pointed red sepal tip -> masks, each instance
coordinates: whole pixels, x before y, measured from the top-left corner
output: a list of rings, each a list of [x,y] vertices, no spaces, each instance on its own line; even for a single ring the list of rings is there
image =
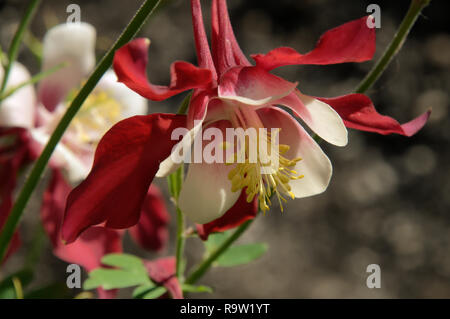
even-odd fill
[[[409,122],[405,123],[401,125],[404,131],[406,136],[410,137],[414,135],[424,127],[428,120],[431,115],[432,110],[430,108],[428,111],[417,117]]]
[[[145,38],[138,38],[128,43],[116,51],[113,62],[113,67],[119,82],[123,83],[142,96],[151,100],[158,101],[164,100],[170,97],[191,89],[208,88],[212,82],[212,74],[209,69],[199,68],[187,62],[182,61],[178,61],[172,64],[170,68],[171,76],[170,86],[152,84],[148,81],[146,72],[148,61],[148,51],[150,44],[150,40]]]
[[[411,137],[424,127],[430,116],[431,110],[428,111],[408,122],[401,125],[398,121],[391,117],[378,113],[369,97],[363,94],[349,94],[343,96],[332,98],[317,98],[320,100],[330,105],[342,118],[346,127],[369,132],[373,132],[384,135],[395,134]]]
[[[376,37],[375,32],[375,28],[369,28],[367,23],[368,15],[359,19],[351,21],[328,31],[321,36],[314,49],[308,53],[304,55],[289,47],[283,47],[275,49],[266,54],[256,54],[252,56],[257,65],[267,70],[271,70],[286,65],[300,65],[304,64],[323,65],[351,62],[362,62],[370,60],[374,55],[376,46],[375,41]]]
[[[212,27],[212,53],[219,75],[219,77],[230,68],[237,66],[250,66],[251,64],[242,51],[235,37],[233,29],[231,24],[226,1],[221,1],[213,0],[211,9],[212,15],[211,19]]]

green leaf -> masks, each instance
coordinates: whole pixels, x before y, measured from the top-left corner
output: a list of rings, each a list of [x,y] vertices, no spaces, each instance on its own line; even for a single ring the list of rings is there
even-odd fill
[[[24,269],[24,270],[19,271],[7,277],[2,281],[0,283],[0,299],[14,299],[16,298],[16,294],[15,289],[13,282],[13,278],[17,278],[20,282],[23,288],[25,288],[32,281],[33,277],[33,273],[32,271],[28,269]]]
[[[109,254],[102,258],[102,263],[109,266],[115,267],[117,268],[102,268],[93,270],[89,274],[89,278],[84,283],[83,288],[86,290],[102,287],[107,290],[111,289],[122,288],[141,285],[148,285],[152,284],[145,267],[141,259],[135,256],[127,254]]]
[[[206,253],[209,254],[218,248],[231,234],[230,232],[224,232],[220,233],[214,233],[209,235],[208,240],[204,242]]]
[[[218,266],[226,267],[235,266],[239,265],[246,264],[262,256],[267,250],[267,245],[259,243],[257,244],[249,244],[232,246],[222,255],[217,259],[216,264]]]
[[[210,287],[202,285],[194,286],[196,285],[183,284],[182,287],[183,292],[194,293],[213,293],[213,289]]]
[[[148,283],[150,280],[146,274],[140,273],[135,273],[123,270],[117,269],[106,269],[103,268],[94,270],[89,274],[89,278],[84,282],[83,289],[88,290],[100,287],[100,286],[106,290],[136,286],[141,284]]]
[[[158,298],[167,292],[166,288],[161,286],[160,287],[156,287],[152,289],[148,293],[144,295],[143,299],[154,299]]]
[[[134,298],[138,299],[142,299],[142,298],[148,291],[157,286],[153,283],[148,283],[150,284],[145,284],[141,285],[134,289],[132,296]]]
[[[137,272],[145,272],[146,274],[146,269],[141,259],[133,255],[127,254],[108,254],[102,258],[102,263],[110,266],[122,268],[122,269]]]
[[[165,287],[158,286],[152,285],[142,285],[134,290],[133,293],[133,298],[140,299],[155,299],[163,295],[167,291]]]

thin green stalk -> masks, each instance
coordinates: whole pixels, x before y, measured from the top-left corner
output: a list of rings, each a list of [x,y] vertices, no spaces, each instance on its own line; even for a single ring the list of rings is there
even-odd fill
[[[185,224],[184,215],[178,206],[178,199],[183,181],[184,177],[184,173],[183,166],[180,166],[175,172],[168,176],[168,180],[169,188],[171,194],[175,201],[176,207],[176,217],[177,222],[176,239],[176,275],[179,279],[179,280],[183,281],[184,271],[184,267],[185,263],[183,255],[184,254],[185,240],[186,239],[184,234]],[[193,93],[189,93],[185,98],[181,104],[177,113],[180,114],[185,114],[189,105],[192,94]]]
[[[7,60],[6,54],[4,52],[1,46],[0,47],[0,67],[2,67],[6,64]]]
[[[195,269],[190,275],[185,282],[187,284],[193,284],[204,275],[204,273],[208,270],[215,260],[221,256],[240,236],[244,233],[254,220],[249,220],[244,223],[238,227],[236,231],[225,241],[212,253],[202,262]]]
[[[43,46],[39,39],[33,35],[33,33],[28,30],[29,31],[25,33],[23,41],[25,45],[35,57],[40,65],[42,61],[42,58]]]
[[[5,72],[0,89],[0,96],[4,93],[11,69],[14,62],[16,60],[21,42],[26,30],[27,30],[28,26],[32,19],[41,1],[39,0],[31,0],[20,23],[18,28],[12,40],[10,47],[8,51],[8,61],[6,67]]]
[[[179,167],[177,170],[167,177],[170,192],[175,202],[176,210],[176,250],[175,254],[176,260],[176,276],[181,280],[183,279],[184,267],[184,259],[183,255],[184,253],[185,241],[184,230],[185,226],[184,215],[178,206],[178,197],[181,190],[181,186],[184,178],[184,174],[183,167]]]
[[[12,278],[13,286],[15,291],[16,297],[16,299],[24,299],[23,287],[21,282],[20,279],[21,278],[15,277]]]
[[[0,234],[0,261],[5,254],[10,241],[32,193],[36,187],[43,172],[55,148],[62,137],[65,131],[85,100],[95,87],[98,82],[111,65],[112,63],[115,51],[131,40],[140,29],[148,17],[159,4],[161,0],[146,0],[115,43],[107,53],[103,57],[85,84],[74,99],[64,115],[58,124],[39,158],[35,163],[30,174],[23,187]]]
[[[176,246],[176,275],[179,279],[183,279],[184,273],[184,264],[185,264],[183,255],[184,253],[185,242],[184,229],[185,226],[184,215],[177,205],[176,210],[177,221]]]
[[[412,0],[408,11],[397,31],[391,42],[381,57],[355,90],[356,93],[364,93],[373,85],[382,74],[386,68],[402,47],[412,27],[423,9],[429,4],[431,0]]]

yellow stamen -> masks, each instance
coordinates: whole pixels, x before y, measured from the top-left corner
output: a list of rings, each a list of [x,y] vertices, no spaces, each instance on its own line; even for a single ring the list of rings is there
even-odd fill
[[[287,201],[283,196],[284,194],[293,198],[295,197],[291,190],[289,183],[292,180],[303,178],[304,177],[292,169],[302,158],[288,159],[283,156],[291,148],[287,145],[282,144],[273,146],[271,142],[271,137],[269,133],[258,135],[256,143],[257,147],[257,158],[256,162],[250,162],[249,157],[249,139],[247,136],[245,146],[239,151],[244,153],[245,157],[245,161],[241,163],[236,163],[234,168],[230,171],[228,177],[232,185],[232,191],[235,192],[246,187],[247,202],[251,202],[257,195],[260,208],[265,214],[271,204],[270,198],[274,193],[277,197],[282,212],[283,208],[282,203]],[[262,158],[262,154],[259,142],[262,138],[262,146],[266,142],[269,158],[269,162],[267,158]],[[278,158],[278,163],[273,163],[271,158]],[[237,154],[234,154],[234,159],[238,158]]]
[[[71,127],[78,139],[83,143],[96,145],[104,134],[120,119],[121,113],[121,106],[117,101],[113,99],[104,91],[92,93],[86,100],[78,113],[72,122]]]

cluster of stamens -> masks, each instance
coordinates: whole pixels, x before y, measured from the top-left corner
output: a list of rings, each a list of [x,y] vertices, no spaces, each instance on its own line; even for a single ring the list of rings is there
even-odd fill
[[[276,136],[271,136],[271,133],[265,130],[259,130],[255,141],[246,135],[244,145],[240,145],[238,149],[233,155],[231,161],[227,160],[229,165],[235,165],[227,175],[232,185],[232,191],[235,192],[245,188],[247,202],[251,202],[258,195],[259,208],[265,213],[270,208],[272,195],[276,195],[279,202],[281,211],[283,211],[283,207],[282,203],[287,201],[284,196],[288,196],[294,199],[294,195],[291,190],[290,181],[299,179],[304,177],[293,169],[302,158],[289,159],[283,156],[289,151],[290,146],[284,144],[272,143],[274,139],[278,140],[278,136],[280,129],[276,130]],[[256,145],[257,152],[256,161],[250,150],[252,145]],[[253,116],[258,116],[254,113]]]
[[[95,92],[88,97],[75,118],[72,123],[72,127],[75,133],[75,136],[83,143],[95,145],[99,142],[100,138],[119,120],[120,120],[121,108],[120,104],[109,96],[106,92],[102,91],[98,92]]]

